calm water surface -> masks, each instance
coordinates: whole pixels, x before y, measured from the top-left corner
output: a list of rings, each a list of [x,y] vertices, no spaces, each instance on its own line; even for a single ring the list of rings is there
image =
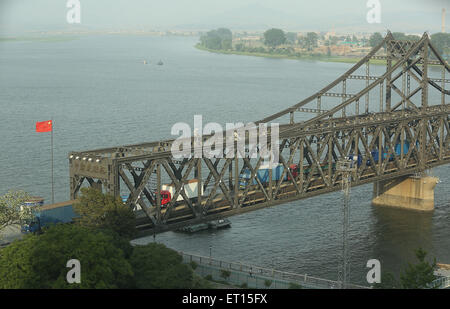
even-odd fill
[[[202,114],[205,122],[245,122],[257,120],[294,104],[318,90],[347,70],[351,64],[300,61],[214,54],[197,50],[193,46],[199,39],[191,38],[107,35],[101,36],[83,36],[74,40],[59,42],[0,42],[0,195],[11,189],[23,189],[34,195],[43,195],[48,202],[51,198],[50,171],[50,134],[34,133],[35,121],[54,119],[55,169],[56,202],[69,199],[68,151],[72,151],[171,138],[170,129],[175,122],[182,121],[192,125],[194,114]],[[337,275],[341,241],[341,193],[333,193],[261,210],[231,218],[232,228],[213,232],[203,232],[192,235],[169,232],[157,236],[156,240],[178,250],[209,256],[210,248],[214,257],[332,279],[337,279]],[[367,259],[378,258],[385,270],[397,272],[406,261],[414,261],[413,250],[421,246],[443,263],[450,263],[450,166],[442,166],[432,171],[442,181],[435,189],[435,211],[429,215],[393,209],[371,207],[372,184],[351,189],[351,280],[356,283],[364,283]],[[150,237],[137,241],[143,243],[154,240]],[[164,62],[163,66],[155,65],[160,59]],[[375,73],[382,68],[373,68]]]

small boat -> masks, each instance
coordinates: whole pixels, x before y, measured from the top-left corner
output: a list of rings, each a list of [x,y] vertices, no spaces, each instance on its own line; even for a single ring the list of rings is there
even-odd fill
[[[204,230],[207,230],[209,227],[207,223],[202,223],[200,224],[192,225],[188,226],[178,229],[178,231],[183,232],[192,233]]]
[[[209,228],[216,229],[222,228],[229,227],[231,226],[231,222],[227,219],[218,219],[220,220],[216,220],[208,222]]]
[[[157,64],[158,65],[163,65],[163,63],[160,59]]]
[[[231,226],[231,222],[227,219],[219,219],[217,220],[210,221],[207,223],[202,223],[188,226],[177,229],[177,231],[181,232],[194,233],[200,231],[211,229],[218,229],[222,228],[229,227]]]

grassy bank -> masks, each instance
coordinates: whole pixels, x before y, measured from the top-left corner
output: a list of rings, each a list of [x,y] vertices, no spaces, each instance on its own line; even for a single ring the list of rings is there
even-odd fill
[[[62,35],[60,36],[34,36],[12,37],[0,37],[0,43],[3,42],[21,42],[25,41],[36,42],[47,42],[45,43],[60,42],[71,41],[79,38],[76,36],[68,36]]]
[[[325,55],[321,56],[303,55],[299,57],[297,56],[278,54],[261,53],[255,52],[244,52],[232,50],[217,50],[209,49],[204,47],[199,44],[195,45],[195,47],[200,50],[216,53],[225,54],[232,54],[237,55],[252,56],[270,58],[288,59],[297,60],[321,61],[326,62],[354,63],[357,63],[361,58],[340,57],[336,56],[327,56]],[[386,65],[386,60],[373,59],[369,61],[371,64],[382,65]]]

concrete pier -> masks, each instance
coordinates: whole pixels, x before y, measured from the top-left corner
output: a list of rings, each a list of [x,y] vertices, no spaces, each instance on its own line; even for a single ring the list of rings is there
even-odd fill
[[[437,177],[427,176],[407,176],[376,182],[374,184],[373,197],[372,204],[379,206],[385,206],[408,209],[422,211],[432,211],[434,208],[434,189],[439,180]]]

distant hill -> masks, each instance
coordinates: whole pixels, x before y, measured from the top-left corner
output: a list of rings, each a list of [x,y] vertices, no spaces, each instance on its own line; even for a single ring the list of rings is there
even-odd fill
[[[272,27],[282,28],[286,30],[292,30],[309,27],[313,20],[306,13],[290,14],[274,9],[268,8],[258,4],[252,4],[246,6],[226,11],[220,14],[212,16],[205,16],[194,23],[177,25],[176,28],[191,29],[211,29],[221,27],[228,27],[234,30],[265,30]]]
[[[287,31],[297,30],[298,31],[328,31],[334,28],[338,32],[372,32],[389,30],[410,33],[422,33],[425,31],[436,32],[440,32],[440,12],[414,12],[382,11],[381,20],[381,24],[370,24],[366,22],[366,17],[368,9],[363,5],[355,8],[350,11],[345,11],[341,10],[331,17],[325,18],[320,11],[294,11],[291,13],[286,13],[282,11],[265,7],[259,4],[251,4],[239,8],[226,11],[220,14],[200,18],[194,23],[188,23],[176,25],[175,29],[198,30],[208,30],[221,27],[225,27],[235,30],[244,30],[263,31],[273,27],[281,28]]]

